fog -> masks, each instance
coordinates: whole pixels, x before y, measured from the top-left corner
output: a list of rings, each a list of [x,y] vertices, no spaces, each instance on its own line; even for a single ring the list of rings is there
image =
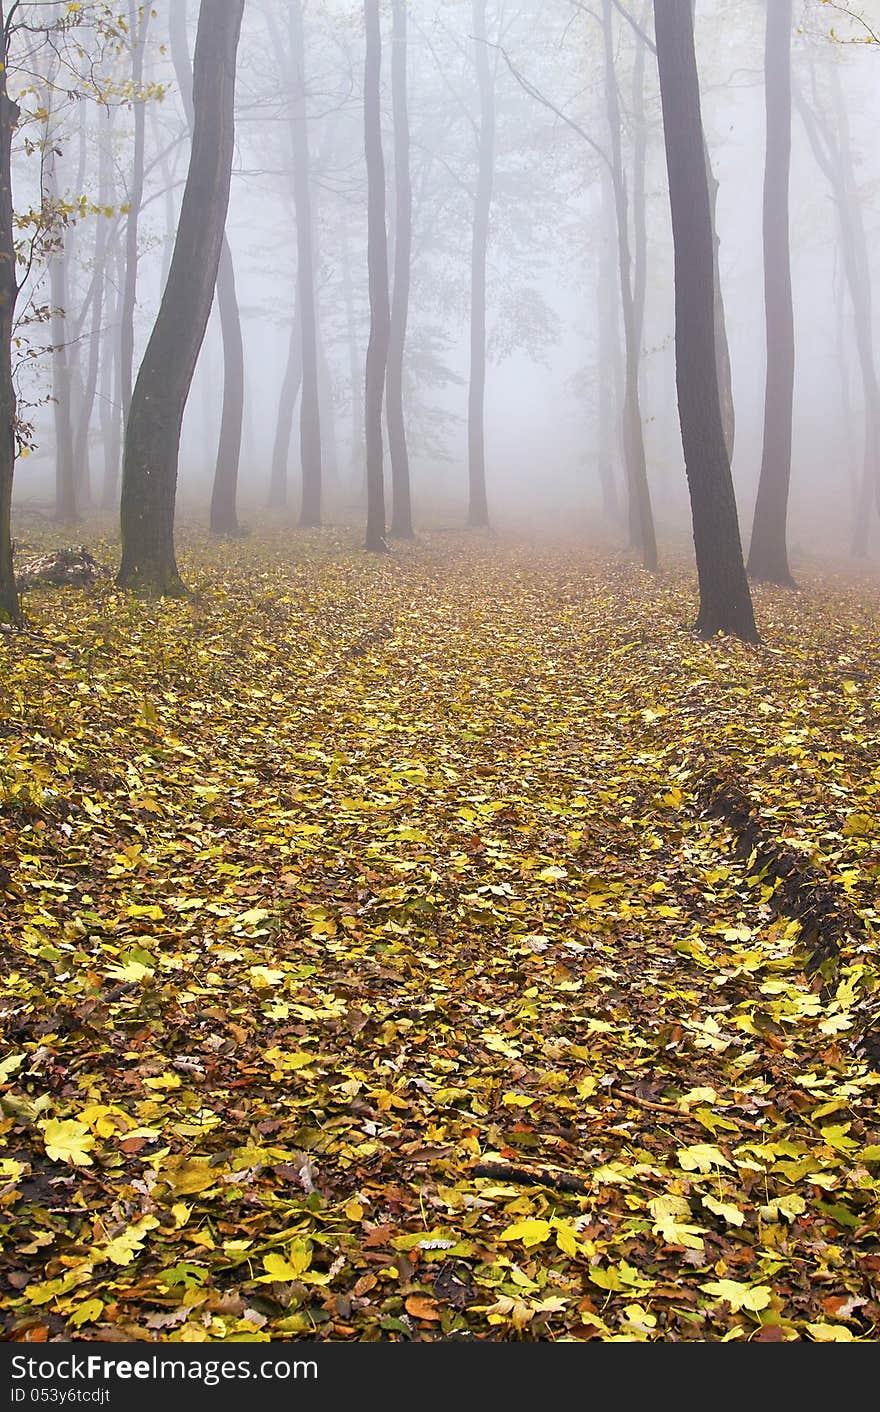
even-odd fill
[[[601,0],[488,1],[486,49],[494,99],[495,145],[487,250],[485,456],[489,517],[493,527],[600,534],[626,545],[619,268],[602,187],[609,146]],[[247,0],[238,57],[235,152],[227,226],[243,333],[245,390],[238,500],[242,525],[266,509],[296,297],[297,239],[292,156],[300,70],[304,72],[316,283],[325,522],[359,524],[364,514],[364,366],[370,330],[363,102],[364,41],[362,7],[333,1],[304,7],[304,55],[292,55],[288,0]],[[66,268],[66,300],[55,320],[22,325],[17,376],[21,417],[32,425],[31,450],[18,464],[14,491],[17,509],[53,514],[58,443],[52,352],[60,326],[71,372],[72,420],[81,419],[92,341],[99,339],[97,388],[89,422],[87,474],[80,470],[79,513],[102,503],[111,515],[115,490],[105,494],[110,421],[121,436],[119,295],[124,283],[138,107],[145,118],[144,184],[136,239],[135,376],[156,316],[174,242],[189,153],[189,125],[169,41],[169,0],[159,0],[146,27],[143,80],[132,90],[132,48],[126,35],[100,53],[107,103],[69,96],[45,119],[57,156],[57,188],[69,205],[59,240]],[[864,226],[870,268],[859,271],[861,301],[880,277],[880,46],[880,0],[852,9],[795,0],[790,227],[796,353],[789,541],[793,558],[849,554],[865,455],[865,390],[842,246],[840,205],[811,145],[800,105],[852,153],[851,199]],[[407,51],[413,199],[412,279],[404,370],[404,397],[416,529],[463,525],[467,514],[471,267],[480,115],[472,3],[415,0],[408,7]],[[761,462],[766,368],[762,231],[765,132],[763,0],[697,0],[696,35],[704,128],[717,190],[716,230],[736,421],[733,473],[743,539],[748,541]],[[636,30],[654,31],[650,3],[611,7],[630,248],[638,262],[634,191],[644,181],[646,250],[640,386],[648,475],[661,544],[687,544],[689,513],[675,386],[673,250],[656,57]],[[187,403],[179,464],[178,514],[189,523],[206,523],[220,429],[225,374],[221,322],[215,305]],[[395,225],[390,13],[383,13],[382,113],[391,271]],[[46,162],[23,126],[12,158],[17,210],[46,196]],[[19,309],[51,309],[50,256],[35,259]],[[295,525],[301,492],[297,412],[288,449],[286,518]],[[99,274],[106,286],[100,326],[81,316],[93,290],[100,223],[107,229]],[[634,71],[643,50],[644,172],[638,172],[639,105]],[[610,514],[598,474],[603,455],[610,458],[619,509]],[[609,279],[613,326],[602,342],[601,309]],[[100,191],[101,154],[110,150],[110,190]],[[198,6],[190,0],[186,24],[192,53]],[[877,561],[876,514],[867,551]]]

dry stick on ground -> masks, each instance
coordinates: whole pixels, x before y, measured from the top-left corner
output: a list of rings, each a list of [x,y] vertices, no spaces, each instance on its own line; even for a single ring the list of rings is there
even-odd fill
[[[589,1190],[589,1185],[585,1180],[567,1173],[552,1172],[545,1169],[530,1170],[499,1162],[481,1162],[473,1165],[469,1170],[471,1175],[515,1182],[522,1184],[545,1186],[560,1191],[585,1195]]]

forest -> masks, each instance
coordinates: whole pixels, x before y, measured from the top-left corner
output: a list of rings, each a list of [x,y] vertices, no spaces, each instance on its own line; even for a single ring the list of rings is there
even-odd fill
[[[7,1344],[873,1342],[880,1336],[880,931],[880,330],[873,285],[880,276],[880,0],[0,0],[0,1340]]]

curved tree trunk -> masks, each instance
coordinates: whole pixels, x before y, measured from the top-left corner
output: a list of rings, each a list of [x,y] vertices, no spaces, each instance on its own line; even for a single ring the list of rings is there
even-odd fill
[[[70,364],[69,360],[68,289],[68,231],[62,227],[58,248],[54,249],[49,259],[52,355],[52,387],[55,448],[55,517],[62,524],[76,522],[77,515]],[[49,131],[47,121],[44,142],[44,178],[50,202],[58,202],[60,198],[57,176],[57,157],[54,138]]]
[[[614,61],[611,0],[603,0],[603,24],[606,108],[611,144],[611,172],[616,214],[619,274],[624,328],[625,362],[624,419],[623,435],[629,497],[629,520],[631,541],[640,550],[644,566],[652,571],[658,567],[657,547],[648,481],[639,390],[640,345],[633,292],[632,267],[629,239],[626,183],[622,159],[619,102]]]
[[[194,120],[190,161],[169,277],[135,387],[126,428],[121,515],[122,559],[118,585],[157,594],[184,592],[176,565],[173,533],[180,433],[186,401],[212,307],[226,220],[234,144],[234,100],[236,59],[244,0],[201,0],[195,52],[193,86]]]
[[[791,48],[792,0],[775,0],[767,6],[765,65],[766,124],[766,153],[763,219],[765,313],[767,358],[763,452],[747,570],[751,577],[793,588],[794,584],[788,562],[786,538],[791,462],[795,353],[789,230],[789,191],[791,140]]]
[[[385,218],[385,172],[382,145],[380,95],[381,73],[381,36],[378,0],[364,0],[366,44],[364,96],[365,128],[365,148],[368,196],[368,261],[370,312],[370,334],[366,360],[365,395],[365,416],[367,471],[367,519],[365,548],[374,552],[386,552],[382,416],[383,398],[390,328],[387,241]]]
[[[719,184],[714,175],[708,145],[704,137],[704,149],[706,170],[710,199],[710,215],[713,243],[713,268],[715,347],[716,361],[722,417],[728,457],[732,463],[735,441],[735,410],[732,387],[732,373],[724,302],[720,276],[720,242],[717,232],[717,199]]]
[[[412,238],[412,198],[407,88],[407,55],[406,0],[392,0],[393,27],[392,38],[392,91],[394,140],[395,206],[394,276],[386,388],[386,412],[392,476],[393,504],[390,535],[401,538],[413,538],[410,472],[405,423],[403,395],[403,370],[409,299]]]
[[[472,13],[474,60],[478,80],[480,111],[477,184],[474,205],[471,260],[470,365],[468,407],[469,500],[468,523],[471,527],[487,527],[489,523],[485,463],[486,309],[487,258],[495,157],[495,97],[486,41],[486,0],[473,0]]]
[[[8,95],[5,44],[6,35],[4,5],[0,0],[0,43],[3,49],[0,65],[0,619],[18,623],[21,617],[13,565],[11,530],[11,504],[16,448],[16,398],[12,369],[12,342],[17,296],[15,241],[11,170],[11,150],[13,137],[19,118],[19,108]]]
[[[80,413],[76,431],[74,451],[77,483],[88,489],[92,483],[88,440],[97,391],[106,293],[106,280],[108,244],[108,218],[100,212],[111,205],[112,157],[110,142],[112,128],[108,120],[106,132],[99,132],[99,184],[98,205],[101,210],[97,215],[94,248],[94,274],[95,286],[93,295],[86,376]]]
[[[700,597],[697,631],[707,638],[722,630],[754,642],[758,637],[743,559],[734,492],[722,421],[716,364],[713,277],[713,244],[691,6],[676,0],[654,0],[655,26],[674,245],[676,378],[682,439],[691,503]]]

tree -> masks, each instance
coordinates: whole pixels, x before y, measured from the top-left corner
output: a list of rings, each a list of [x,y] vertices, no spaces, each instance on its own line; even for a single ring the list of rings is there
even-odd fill
[[[149,5],[138,7],[137,0],[128,0],[128,31],[132,48],[132,97],[134,112],[134,148],[128,198],[125,251],[125,271],[122,301],[121,346],[121,365],[123,417],[127,418],[132,396],[132,376],[134,356],[134,322],[137,294],[139,222],[144,191],[145,145],[145,101],[143,83],[146,37],[152,11]]]
[[[487,259],[495,158],[495,93],[488,55],[486,21],[486,0],[472,0],[472,17],[475,67],[477,76],[480,105],[477,182],[474,197],[471,256],[470,365],[468,405],[469,506],[467,523],[472,527],[486,527],[489,523],[485,462],[485,419],[487,286]]]
[[[293,180],[296,221],[297,251],[297,290],[302,343],[300,417],[300,437],[302,480],[300,523],[304,528],[321,524],[322,478],[322,459],[312,213],[311,202],[304,30],[301,0],[290,0],[289,11],[291,58],[293,85],[292,93],[291,128],[293,155]]]
[[[49,268],[51,311],[53,420],[55,443],[55,516],[61,523],[68,524],[77,520],[70,355],[69,346],[69,227],[60,192],[57,167],[59,152],[58,140],[51,129],[52,90],[53,80],[50,76],[45,99],[47,115],[43,138],[43,169],[45,188],[44,199],[48,204],[48,220],[56,224],[57,231],[49,253]]]
[[[395,207],[394,270],[386,386],[386,413],[391,464],[393,500],[391,535],[400,538],[413,538],[410,475],[403,398],[403,372],[410,285],[412,241],[412,190],[409,162],[410,145],[407,90],[407,39],[406,0],[392,0],[392,92],[394,139]]]
[[[734,491],[721,414],[716,361],[713,280],[713,241],[691,5],[677,0],[654,0],[655,28],[674,247],[676,377],[682,442],[691,504],[700,598],[696,630],[706,638],[722,630],[754,642],[758,637],[742,552]]]
[[[747,571],[752,578],[794,587],[787,556],[786,534],[791,462],[795,352],[789,229],[789,188],[791,141],[791,50],[792,0],[773,0],[767,6],[765,62],[766,146],[763,219],[765,309],[767,358],[763,452]]]
[[[20,612],[13,565],[11,531],[11,503],[16,450],[17,399],[13,380],[12,345],[16,304],[19,292],[17,278],[11,167],[12,142],[21,111],[8,92],[9,55],[11,31],[4,0],[0,0],[0,158],[0,620],[20,622]]]
[[[374,553],[387,550],[385,511],[382,423],[383,397],[390,332],[387,238],[385,220],[385,171],[382,145],[380,93],[382,48],[378,0],[364,0],[366,41],[364,99],[368,216],[368,271],[370,310],[370,333],[366,360],[365,401],[367,478],[367,521],[365,547]]]
[[[120,586],[158,595],[184,592],[174,553],[174,518],[180,433],[184,410],[213,301],[227,214],[234,143],[234,97],[236,60],[244,0],[201,0],[193,69],[193,128],[191,153],[171,267],[155,324],[139,373],[126,426],[121,513],[122,560],[117,581]]]
[[[227,237],[224,230],[217,280],[216,295],[220,317],[224,362],[224,381],[220,431],[210,510],[210,527],[213,533],[235,535],[239,530],[237,516],[237,489],[241,450],[244,398],[244,354],[241,321],[236,290],[234,265]],[[194,122],[191,66],[189,58],[186,24],[188,0],[172,0],[169,15],[169,34],[172,59],[190,133]]]
[[[639,323],[633,289],[633,276],[630,250],[628,206],[621,140],[621,124],[613,44],[611,0],[603,0],[602,16],[605,65],[605,100],[611,150],[610,165],[616,215],[619,275],[623,316],[625,360],[624,423],[623,438],[629,497],[629,520],[631,540],[640,550],[645,567],[652,570],[657,568],[657,549],[647,472],[643,427],[639,391],[640,348]]]

